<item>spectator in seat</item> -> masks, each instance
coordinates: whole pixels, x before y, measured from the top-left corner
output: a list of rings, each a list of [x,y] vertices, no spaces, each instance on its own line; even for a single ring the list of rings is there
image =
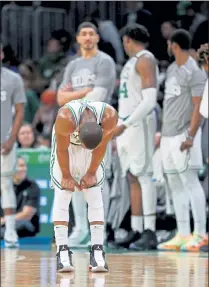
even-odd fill
[[[40,104],[39,100],[38,95],[34,88],[34,82],[36,78],[36,70],[35,66],[32,61],[28,60],[24,62],[19,66],[19,73],[22,78],[24,83],[25,93],[27,101],[25,106],[24,115],[24,121],[29,123],[33,123],[32,122]]]
[[[40,190],[36,183],[32,180],[27,177],[27,167],[25,162],[23,158],[19,157],[17,164],[17,170],[14,176],[13,180],[17,203],[16,216],[16,229],[19,237],[31,237],[36,235],[39,231],[39,210],[40,194]],[[1,239],[3,238],[5,230],[5,224],[4,217],[1,217]]]
[[[46,80],[50,81],[52,76],[54,75],[54,73],[60,70],[65,67],[68,61],[67,55],[66,55],[68,51],[71,44],[72,39],[70,34],[66,31],[66,30],[62,29],[60,30],[56,30],[52,32],[51,37],[48,42],[47,45],[47,51],[45,55],[40,59],[39,66],[39,70],[41,74]]]
[[[24,123],[21,127],[18,134],[18,147],[20,148],[24,148],[26,149],[31,148],[35,148],[36,146],[35,136],[32,125],[28,123]]]

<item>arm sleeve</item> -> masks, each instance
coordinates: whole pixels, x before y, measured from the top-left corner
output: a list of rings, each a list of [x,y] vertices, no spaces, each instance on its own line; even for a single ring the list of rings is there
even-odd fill
[[[26,102],[26,98],[25,94],[24,85],[22,80],[19,75],[15,75],[14,84],[14,89],[12,97],[12,101],[14,105],[22,103],[25,103]]]
[[[189,84],[190,84],[190,86],[192,97],[202,97],[204,90],[206,79],[206,75],[202,70],[198,69],[193,72],[192,77]]]
[[[71,87],[71,78],[75,65],[75,61],[70,62],[67,66],[66,66],[64,74],[63,79],[58,89],[58,90],[63,89],[70,87]]]
[[[34,208],[39,209],[40,201],[40,190],[38,186],[35,182],[32,182],[31,186],[27,189],[29,189],[28,197],[26,202],[25,205],[30,206]]]

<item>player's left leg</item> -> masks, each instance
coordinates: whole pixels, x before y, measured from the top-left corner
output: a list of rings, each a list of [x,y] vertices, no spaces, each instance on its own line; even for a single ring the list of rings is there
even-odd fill
[[[198,178],[198,176],[197,171],[188,169],[188,170],[180,174],[180,177],[184,186],[184,188],[187,192],[191,203],[192,212],[194,220],[194,231],[193,235],[188,243],[181,248],[182,250],[191,251],[199,251],[201,246],[206,245],[208,244],[208,240],[206,240],[206,203],[205,194],[203,189]]]
[[[1,205],[4,213],[5,227],[4,239],[5,241],[5,247],[11,248],[15,248],[18,247],[18,238],[15,225],[16,221],[15,216],[16,218],[16,197],[15,192],[13,186],[13,175],[15,171],[16,161],[16,145],[15,143],[12,149],[8,155],[1,155]]]
[[[72,197],[72,193],[69,191],[62,190],[57,187],[55,187],[54,195],[53,216],[54,227],[55,237],[57,249],[57,271],[60,272],[69,272],[74,270],[74,269],[72,262],[72,253],[69,249],[68,244],[68,236],[69,214],[69,205]]]
[[[104,211],[102,195],[102,185],[100,185],[84,190],[84,195],[86,200],[88,204],[88,217],[90,225],[91,235],[91,244],[90,259],[90,263],[89,267],[92,272],[98,272],[102,271],[106,272],[108,271],[108,267],[106,262],[104,248],[103,246],[104,242]]]

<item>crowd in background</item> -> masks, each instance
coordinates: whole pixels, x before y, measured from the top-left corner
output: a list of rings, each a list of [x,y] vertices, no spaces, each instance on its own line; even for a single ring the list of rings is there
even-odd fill
[[[4,48],[5,57],[3,61],[4,66],[20,74],[23,80],[27,102],[25,106],[24,123],[21,128],[18,135],[18,142],[19,148],[26,148],[43,149],[50,148],[52,128],[59,108],[56,98],[56,92],[61,82],[65,67],[68,62],[80,55],[80,51],[75,39],[75,34],[71,34],[64,29],[53,31],[46,45],[46,51],[42,58],[36,63],[30,59],[18,59],[9,43]],[[195,58],[197,49],[204,43],[208,43],[208,24],[206,4],[201,2],[197,5],[191,2],[175,2],[176,7],[175,16],[162,21],[156,20],[154,13],[148,10],[143,7],[143,2],[133,1],[127,2],[127,13],[117,16],[122,18],[122,26],[109,20],[100,20],[100,10],[95,11],[90,15],[86,15],[82,21],[89,21],[95,24],[98,29],[100,36],[99,49],[108,54],[113,58],[116,64],[117,74],[117,79],[115,83],[115,90],[110,103],[117,109],[119,78],[120,72],[127,58],[123,50],[122,41],[120,35],[120,30],[124,25],[135,22],[144,25],[149,30],[151,37],[151,43],[149,48],[157,59],[160,71],[159,80],[158,107],[159,121],[163,103],[165,74],[171,60],[167,52],[167,40],[175,29],[179,28],[183,28],[189,31],[193,37],[191,55]],[[204,180],[205,168],[200,173],[200,180]],[[163,203],[159,201],[158,210]],[[113,143],[113,148],[115,153],[115,147]]]

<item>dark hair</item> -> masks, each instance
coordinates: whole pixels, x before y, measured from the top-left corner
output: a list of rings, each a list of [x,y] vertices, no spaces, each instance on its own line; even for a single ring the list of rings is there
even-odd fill
[[[102,129],[100,125],[95,122],[85,122],[83,125],[82,123],[79,134],[80,141],[84,144],[86,148],[91,150],[96,148],[98,146],[102,139]]]
[[[98,29],[97,28],[93,23],[89,22],[85,22],[81,23],[78,27],[77,32],[78,35],[80,33],[81,29],[86,28],[92,28],[98,35]]]
[[[190,33],[187,31],[183,29],[176,29],[172,34],[170,38],[170,42],[178,44],[181,49],[184,50],[189,50],[191,47],[191,43],[192,39]]]
[[[136,42],[142,43],[145,44],[149,43],[150,36],[148,31],[147,28],[141,25],[134,23],[136,24],[131,24],[126,26],[122,28],[121,33],[121,37],[126,36],[130,38]]]
[[[62,47],[64,52],[67,52],[68,51],[70,46],[72,42],[72,38],[71,34],[64,29],[58,29],[60,30],[56,30],[52,31],[51,35],[51,39],[55,39],[55,40],[59,41]]]

